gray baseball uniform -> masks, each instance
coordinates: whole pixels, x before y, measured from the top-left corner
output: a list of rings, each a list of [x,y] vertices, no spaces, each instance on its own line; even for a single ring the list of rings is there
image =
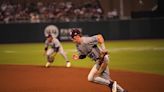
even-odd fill
[[[50,47],[48,46],[52,47],[48,49],[46,53],[47,56],[51,56],[54,52],[58,52],[63,56],[66,61],[68,61],[68,59],[65,53],[61,44],[57,38],[52,38],[54,39],[50,42],[49,43],[47,39],[45,42],[45,47]]]
[[[91,59],[95,61],[95,64],[88,75],[88,81],[91,81],[102,84],[109,85],[112,80],[111,81],[109,69],[107,65],[106,69],[102,72],[101,76],[95,77],[94,76],[94,75],[98,70],[100,67],[100,63],[105,62],[109,62],[109,56],[107,55],[105,55],[103,61],[100,60],[100,54],[102,49],[101,48],[97,46],[98,42],[98,39],[96,34],[95,36],[89,37],[81,37],[82,41],[81,39],[82,42],[81,43],[76,45],[79,55],[79,57],[81,56],[85,56],[80,59],[82,59],[86,56],[90,57]],[[122,91],[123,91],[123,87],[122,89],[118,84],[117,87],[117,88]]]

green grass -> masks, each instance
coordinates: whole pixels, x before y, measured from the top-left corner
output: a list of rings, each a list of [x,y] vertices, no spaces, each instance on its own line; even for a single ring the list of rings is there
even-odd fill
[[[111,69],[124,70],[129,71],[140,72],[157,74],[164,75],[164,39],[160,39],[162,40],[128,40],[114,41],[110,41],[106,42],[106,47],[110,52],[110,61],[109,65]],[[43,55],[44,49],[44,43],[30,43],[32,44],[26,43],[28,44],[0,44],[0,64],[10,64],[29,65],[43,65],[46,63],[46,59]],[[82,67],[91,68],[94,62],[87,58],[83,60],[81,60],[75,61],[71,58],[73,54],[76,54],[75,49],[75,45],[71,42],[62,42],[62,44],[71,62],[74,67]],[[64,66],[65,62],[63,58],[58,54],[55,59],[55,61],[52,65],[59,66]]]
[[[164,75],[164,40],[131,40],[127,41],[117,41],[111,42],[110,46],[109,44],[109,48],[111,51],[111,67],[115,69],[126,70],[131,71],[142,72],[151,73],[160,74]]]

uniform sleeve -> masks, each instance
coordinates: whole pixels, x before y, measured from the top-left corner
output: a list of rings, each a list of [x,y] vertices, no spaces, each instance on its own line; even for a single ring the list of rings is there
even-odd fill
[[[45,52],[48,48],[48,41],[46,39],[45,44],[45,48],[44,46]]]
[[[46,39],[45,43],[45,47],[48,47],[48,41]]]
[[[98,42],[98,38],[97,40],[96,34],[95,36],[87,37],[84,38],[84,43],[89,44],[97,44]]]
[[[83,59],[86,58],[86,55],[81,51],[77,48],[78,52],[79,59]]]
[[[79,46],[77,44],[76,46],[79,57],[80,55],[84,55],[86,54],[81,51]]]
[[[55,47],[60,47],[61,45],[59,40],[55,38],[54,37],[55,41],[54,39]]]
[[[100,43],[99,46],[102,51],[105,51],[106,50],[104,42],[102,43]],[[98,45],[98,35],[96,35],[91,38],[93,38],[93,42],[94,40]]]

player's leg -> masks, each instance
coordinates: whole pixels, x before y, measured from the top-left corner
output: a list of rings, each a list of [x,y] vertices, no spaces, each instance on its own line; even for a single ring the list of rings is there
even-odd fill
[[[106,78],[101,77],[103,76],[96,76],[95,78],[95,74],[98,70],[100,66],[98,63],[96,63],[91,70],[88,76],[88,81],[92,81],[98,83],[107,85],[111,84],[111,83],[108,77]],[[104,71],[108,71],[107,72],[109,71],[107,67]],[[107,57],[106,61],[109,61],[108,56]],[[108,76],[109,76],[109,75],[108,74]]]
[[[102,79],[108,80],[109,82],[108,84],[106,84],[110,88],[111,92],[117,92],[117,82],[113,81],[110,76],[109,67],[107,66],[103,73],[101,74],[101,76],[98,76],[101,77]],[[101,80],[98,79],[97,80],[101,81]],[[103,81],[102,81],[103,82]]]
[[[46,54],[47,58],[47,62],[45,66],[45,67],[49,67],[52,62],[53,62],[55,57],[54,56],[53,54],[55,54],[53,49],[51,48],[47,50]]]
[[[94,66],[90,72],[88,76],[88,81],[92,81],[97,83],[106,85],[112,90],[114,90],[111,92],[118,92],[116,91],[120,92],[124,92],[124,89],[118,84],[116,84],[118,83],[114,81],[110,78],[110,74],[108,66],[104,71],[101,76],[94,77],[94,75],[97,71],[96,67],[99,67],[99,65],[94,65]]]
[[[109,85],[109,86],[112,91],[113,92],[128,92],[120,86],[116,81],[113,81],[113,85]]]
[[[110,76],[110,73],[108,65],[106,69],[104,72],[103,72],[101,77],[111,81],[111,82],[115,84],[111,85],[109,83],[109,87],[113,89],[111,90],[117,90],[119,92],[124,92],[124,90],[117,82],[112,80]],[[109,57],[106,55],[104,59],[104,60],[108,60],[109,62]]]
[[[88,75],[88,81],[89,81],[93,82],[94,80],[94,75],[97,71],[97,67],[96,69],[97,65],[96,63],[92,68]]]
[[[101,77],[105,79],[110,81],[112,83],[108,85],[111,89],[116,91],[117,90],[119,92],[123,92],[124,90],[117,82],[112,80],[110,76],[110,73],[108,65],[107,67],[103,73],[102,73]],[[109,58],[107,54],[104,59],[104,60],[108,60],[109,62]],[[113,84],[114,82],[114,86]]]
[[[64,51],[63,47],[61,46],[60,45],[59,52],[64,58],[66,62],[66,67],[71,67],[71,65],[70,61],[69,61],[67,56],[65,52]]]
[[[95,77],[95,74],[98,70],[99,65],[97,64],[95,64],[91,70],[88,76],[88,81],[95,82],[101,84],[109,85],[110,83],[110,81],[104,78],[103,78],[100,76]]]
[[[126,92],[125,89],[124,89],[117,83],[116,87],[118,92]]]
[[[95,64],[91,71],[90,72],[88,76],[88,80],[91,81],[101,84],[103,84],[109,86],[112,91],[113,92],[117,92],[117,88],[119,92],[123,92],[124,90],[122,87],[117,84],[117,82],[115,82],[110,78],[110,74],[108,66],[106,68],[102,74],[102,75],[94,77],[94,75],[98,70],[100,66],[99,64]],[[105,61],[109,61],[109,58],[107,54],[104,58]]]
[[[101,76],[103,75],[99,76],[94,77],[96,76],[94,76],[96,72],[97,72],[100,67],[101,66],[97,63],[96,63],[92,69],[91,72],[89,73],[93,75],[92,76],[94,80],[94,82],[96,82],[102,84],[108,85],[112,83],[111,82],[109,79],[111,78],[109,78],[109,74],[108,71],[109,73],[108,65],[102,74],[106,74],[106,76]],[[104,58],[104,59],[107,63],[109,60],[109,58],[107,54]],[[92,71],[93,69],[94,71],[93,73]],[[103,73],[106,72],[108,73]],[[96,61],[98,62],[100,61]]]

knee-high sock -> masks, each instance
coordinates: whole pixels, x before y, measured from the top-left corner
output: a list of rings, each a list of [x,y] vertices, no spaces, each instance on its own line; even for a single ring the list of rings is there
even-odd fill
[[[95,77],[93,81],[97,83],[107,85],[108,86],[111,82],[108,80],[101,77]],[[117,85],[117,89],[122,92],[125,90],[118,84]]]
[[[118,84],[117,85],[117,90],[121,91],[122,92],[125,90]]]

